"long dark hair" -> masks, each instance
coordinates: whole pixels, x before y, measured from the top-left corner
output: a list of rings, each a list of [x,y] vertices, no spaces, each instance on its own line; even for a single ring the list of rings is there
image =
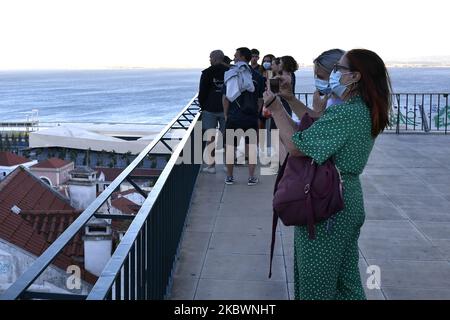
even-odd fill
[[[346,57],[349,63],[350,71],[356,71],[360,73],[361,77],[358,88],[362,98],[371,111],[372,127],[372,135],[375,139],[389,124],[389,114],[391,107],[391,81],[386,67],[382,59],[375,53],[369,50],[363,49],[354,49],[346,53]]]
[[[299,67],[297,61],[291,56],[283,56],[280,58],[283,63],[283,71],[289,72],[293,73],[299,69]]]

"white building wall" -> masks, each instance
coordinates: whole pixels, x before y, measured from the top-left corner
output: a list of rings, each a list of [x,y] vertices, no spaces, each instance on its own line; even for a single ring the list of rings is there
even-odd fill
[[[96,184],[90,186],[88,185],[83,185],[69,184],[69,191],[71,206],[79,210],[83,210],[87,208],[96,198]]]
[[[21,165],[18,165],[14,166],[0,166],[0,181],[2,180],[9,174],[16,169],[16,168]],[[29,168],[34,165],[38,163],[37,160],[34,160],[29,162],[21,164],[23,166],[27,168]]]
[[[112,251],[112,242],[111,238],[102,240],[100,239],[84,239],[85,263],[85,269],[95,275],[100,276],[101,273],[106,265],[106,263],[110,260]]]
[[[13,282],[22,274],[27,270],[36,259],[36,257],[28,252],[0,238],[0,294]],[[53,287],[54,286],[65,291],[80,294],[88,294],[92,287],[92,285],[82,280],[80,290],[69,290],[66,285],[68,278],[72,273],[66,273],[66,271],[50,265],[34,283],[37,286],[42,286],[44,290],[46,289],[52,292],[55,291]]]

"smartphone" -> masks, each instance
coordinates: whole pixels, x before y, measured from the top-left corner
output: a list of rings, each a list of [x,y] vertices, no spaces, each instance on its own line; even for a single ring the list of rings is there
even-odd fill
[[[279,93],[280,83],[280,78],[273,78],[271,79],[270,80],[270,88],[273,93]]]

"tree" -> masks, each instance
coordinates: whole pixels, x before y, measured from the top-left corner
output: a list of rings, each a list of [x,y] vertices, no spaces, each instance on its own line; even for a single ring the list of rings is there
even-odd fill
[[[127,154],[125,153],[124,152],[121,156],[121,158],[122,162],[121,167],[124,166],[123,163],[126,162]]]
[[[62,148],[59,154],[59,158],[63,160],[65,160],[67,155],[67,150],[66,148]]]
[[[23,156],[27,158],[30,156],[30,150],[28,149],[26,149],[22,151]]]
[[[10,140],[8,135],[6,135],[5,140],[5,150],[8,151],[10,150],[11,146]]]
[[[115,167],[117,163],[117,155],[114,149],[111,154],[111,159],[112,167]]]
[[[83,165],[86,166],[88,165],[88,151],[86,151],[85,154],[83,161]]]
[[[131,158],[132,154],[129,150],[126,154],[126,166],[129,166],[131,162],[130,156]]]
[[[149,157],[149,158],[151,162],[151,163],[150,167],[152,168],[156,168],[157,166],[157,160],[156,156],[153,155]]]
[[[39,156],[42,154],[42,150],[41,149],[37,149],[35,150],[36,160],[39,160]]]
[[[89,147],[87,151],[87,166],[90,166],[91,164],[91,148]]]
[[[71,161],[75,162],[75,166],[76,165],[77,153],[77,151],[73,149],[70,152],[70,157]]]
[[[101,157],[101,161],[100,162],[101,166],[104,166],[105,164],[105,157],[107,153],[107,151],[103,149],[102,149],[100,153]]]

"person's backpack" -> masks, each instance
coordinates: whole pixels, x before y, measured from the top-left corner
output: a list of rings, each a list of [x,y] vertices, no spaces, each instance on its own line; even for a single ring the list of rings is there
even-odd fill
[[[309,237],[311,240],[315,239],[315,224],[324,221],[333,222],[336,214],[344,209],[343,188],[341,176],[332,158],[329,159],[321,165],[316,164],[310,157],[296,157],[288,155],[279,171],[274,188],[272,240],[271,246],[269,278],[271,277],[272,263],[274,248],[277,223],[280,218],[285,226],[307,226]],[[299,131],[305,130],[315,121],[306,113],[302,118],[300,124]]]
[[[258,104],[256,99],[254,93],[248,92],[249,91],[245,91],[241,93],[241,94],[235,101],[236,104],[242,113],[250,115],[256,115],[258,112]]]
[[[243,91],[240,95],[235,101],[236,104],[242,113],[250,115],[257,115],[258,113],[259,106],[258,105],[258,99],[255,93],[255,90],[258,90],[258,82],[254,78],[258,77],[255,73],[257,72],[252,69],[251,68],[252,82],[254,87],[254,91]]]

